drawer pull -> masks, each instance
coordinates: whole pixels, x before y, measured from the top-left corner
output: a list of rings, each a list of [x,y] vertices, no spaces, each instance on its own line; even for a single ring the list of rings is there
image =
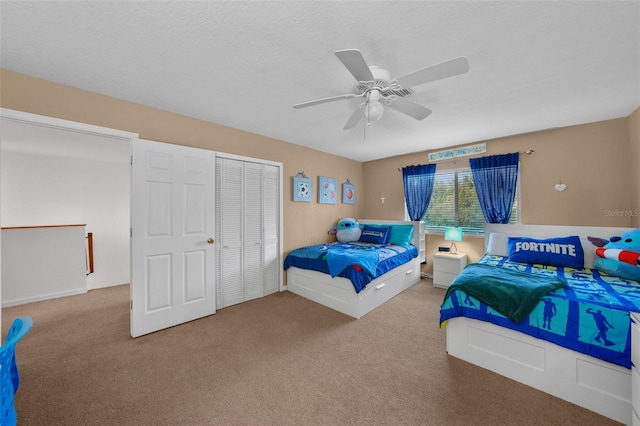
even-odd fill
[[[407,275],[411,275],[413,271],[412,270],[408,270],[404,273]]]
[[[382,283],[378,285],[374,288],[377,290],[379,290],[386,286],[386,283]]]

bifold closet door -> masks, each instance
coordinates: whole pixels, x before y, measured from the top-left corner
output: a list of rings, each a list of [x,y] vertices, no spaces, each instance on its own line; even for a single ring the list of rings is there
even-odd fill
[[[279,290],[280,275],[280,245],[279,241],[280,229],[280,168],[271,164],[217,157],[216,162],[216,217],[217,305],[218,309],[249,300],[266,296]]]
[[[279,290],[281,264],[279,251],[280,221],[280,188],[281,184],[280,179],[280,168],[276,166],[264,164],[263,227],[263,267],[264,295],[272,294]]]
[[[263,223],[263,164],[244,162],[243,231],[243,258],[244,292],[245,300],[250,300],[264,296],[263,267],[262,231]]]
[[[243,222],[243,161],[223,158],[216,158],[216,248],[217,272],[216,291],[217,295],[216,302],[218,309],[236,304],[244,301],[243,268],[242,228]]]

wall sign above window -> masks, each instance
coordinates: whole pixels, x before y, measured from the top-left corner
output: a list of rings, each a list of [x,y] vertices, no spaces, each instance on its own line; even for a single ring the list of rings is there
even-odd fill
[[[443,151],[440,151],[428,154],[428,161],[432,162],[444,160],[451,160],[460,157],[468,156],[482,153],[486,152],[486,143],[476,145],[458,148],[455,148]]]

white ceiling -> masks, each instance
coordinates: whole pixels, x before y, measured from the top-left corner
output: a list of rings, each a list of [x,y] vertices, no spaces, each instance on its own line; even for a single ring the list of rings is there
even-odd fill
[[[480,141],[515,134],[628,116],[640,105],[640,1],[495,1],[348,1],[336,2],[282,1],[184,2],[180,1],[144,2],[0,1],[0,66],[22,73],[205,120],[362,161]],[[359,100],[342,100],[294,111],[293,104],[352,92],[356,81],[336,57],[335,50],[358,48],[367,62],[387,69],[394,77],[459,56],[469,59],[469,73],[415,87],[411,100],[434,111],[420,122],[389,108],[379,121],[347,131],[342,129]]]

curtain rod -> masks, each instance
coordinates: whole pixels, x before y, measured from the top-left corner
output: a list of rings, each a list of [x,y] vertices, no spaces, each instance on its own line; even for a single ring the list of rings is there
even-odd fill
[[[427,163],[428,164],[442,164],[455,163],[459,160],[455,159],[452,159],[454,160],[443,161],[439,162]],[[520,154],[532,155],[535,151],[531,149],[524,151],[518,153]],[[462,161],[468,161],[468,157],[467,159],[459,159]],[[398,171],[402,171],[402,168],[398,168]]]

